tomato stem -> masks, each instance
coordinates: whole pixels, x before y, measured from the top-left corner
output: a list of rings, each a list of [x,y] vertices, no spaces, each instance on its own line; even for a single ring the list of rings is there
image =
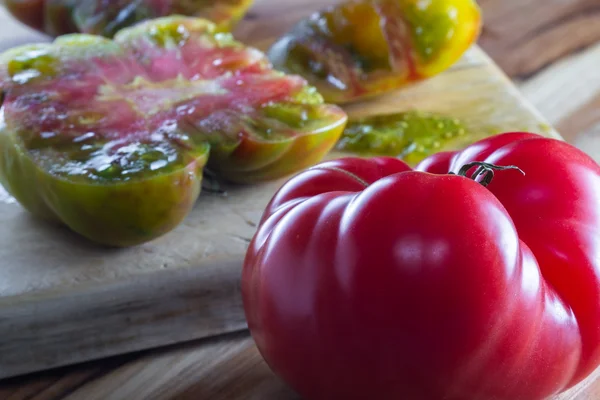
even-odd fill
[[[512,170],[516,170],[525,176],[525,172],[518,167],[513,165],[505,166],[500,166],[489,163],[481,162],[473,162],[464,165],[459,171],[457,175],[467,177],[473,180],[479,182],[482,186],[487,187],[492,181],[494,177],[496,171]],[[468,171],[475,167],[478,167],[473,174],[469,177],[467,175]],[[477,180],[481,175],[482,177],[480,181]]]

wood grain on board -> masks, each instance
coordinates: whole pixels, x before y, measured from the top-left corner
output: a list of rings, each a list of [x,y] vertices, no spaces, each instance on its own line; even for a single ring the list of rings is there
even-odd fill
[[[184,400],[302,400],[299,396],[272,373],[265,363],[248,335],[242,333],[154,351],[140,355],[110,359],[101,364],[96,362],[28,377],[9,380],[0,385],[0,400],[53,400],[57,399],[72,400],[163,400],[171,399]],[[600,396],[600,368],[584,382],[565,393],[548,400],[598,400]]]
[[[478,0],[484,12],[485,25],[479,43],[509,77],[518,84],[523,94],[561,134],[568,141],[580,147],[600,161],[600,55],[600,1],[593,0]]]
[[[244,203],[249,192],[234,191],[226,198],[203,196],[191,217],[172,234],[134,250],[111,252],[93,247],[63,229],[45,226],[29,217],[0,193],[0,238],[9,244],[0,245],[0,377],[204,337],[218,333],[236,331],[245,327],[237,288],[242,252],[265,202],[280,182],[261,187],[253,201]],[[598,38],[598,5],[597,0],[480,0],[487,24],[480,43],[520,86],[518,91],[479,48],[472,49],[455,67],[433,80],[364,104],[348,107],[351,116],[415,108],[450,113],[482,132],[521,129],[556,135],[548,123],[558,127],[567,139],[576,143],[597,158],[600,152],[596,137],[600,135],[598,105],[600,101],[600,45],[593,44]],[[292,400],[298,397],[270,373],[246,332],[224,337],[142,352],[6,380],[0,383],[0,399],[22,400],[27,399],[237,399]],[[276,35],[288,29],[294,21],[331,1],[310,0],[296,1],[259,0],[236,32],[237,37],[264,49]],[[46,38],[10,21],[0,8],[0,49]],[[600,398],[600,370],[580,386],[561,396],[559,400],[596,400]],[[213,243],[204,229],[213,229],[214,220],[220,221]],[[12,257],[18,264],[5,264]]]
[[[600,2],[592,0],[477,0],[484,12],[484,28],[479,43],[490,53],[501,68],[511,77],[517,79],[525,79],[534,75],[557,60],[582,50],[600,41]]]

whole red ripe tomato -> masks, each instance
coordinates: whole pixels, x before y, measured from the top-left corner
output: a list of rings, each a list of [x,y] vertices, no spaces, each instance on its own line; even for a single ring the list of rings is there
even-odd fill
[[[478,142],[458,154],[442,153],[424,161],[415,172],[396,158],[348,158],[322,163],[292,178],[272,199],[247,254],[243,272],[243,297],[248,324],[260,351],[271,368],[306,399],[449,400],[539,400],[569,388],[590,374],[600,364],[600,167],[588,156],[566,143],[526,133],[508,133]],[[517,165],[526,175],[514,170],[497,171],[489,187],[482,184],[490,177],[488,169],[475,181],[469,164],[475,160],[502,166]],[[433,174],[450,170],[457,174],[465,164],[468,177],[450,174]]]

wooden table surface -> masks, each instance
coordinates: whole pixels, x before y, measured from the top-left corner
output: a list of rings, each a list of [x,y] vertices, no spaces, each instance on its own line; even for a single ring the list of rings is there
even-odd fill
[[[518,86],[524,95],[561,134],[565,139],[588,152],[598,160],[600,156],[600,67],[600,0],[478,0],[485,13],[485,26],[479,44]]]
[[[565,138],[589,153],[600,161],[600,40],[600,0],[479,0],[485,14],[485,27],[479,43],[517,84],[524,95]],[[265,399],[264,385],[268,385],[273,399],[294,397],[283,384],[273,386],[271,374],[262,363],[247,334],[241,332],[226,337],[210,340],[211,347],[204,341],[113,358],[7,380],[0,382],[0,400],[101,399],[192,399],[230,398]],[[576,390],[566,397],[571,400],[600,400],[600,382],[582,394]],[[240,379],[243,385],[235,384],[249,369],[253,369],[252,379]],[[199,354],[203,354],[206,364],[200,365],[194,361],[198,359]]]

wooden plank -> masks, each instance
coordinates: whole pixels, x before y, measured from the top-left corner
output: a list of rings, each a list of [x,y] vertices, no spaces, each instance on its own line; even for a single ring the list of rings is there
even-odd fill
[[[153,400],[167,399],[190,400],[208,399],[215,400],[300,400],[299,396],[274,375],[263,361],[248,334],[237,334],[222,338],[179,346],[168,350],[154,351],[108,369],[101,370],[98,366],[83,366],[55,377],[55,381],[51,383],[37,378],[29,378],[0,383],[0,399],[21,400],[27,399],[44,400],[62,399],[69,400],[103,400],[108,399]],[[550,400],[597,400],[600,395],[600,369],[581,384],[565,393]]]
[[[239,330],[244,327],[238,293],[235,289],[245,249],[266,204],[282,181],[250,187],[228,187],[228,197],[203,194],[194,211],[179,228],[162,238],[139,247],[123,250],[109,250],[91,245],[63,228],[47,225],[32,218],[7,196],[0,197],[0,315],[0,377],[4,377],[212,335]],[[558,137],[556,133],[481,50],[474,46],[457,65],[438,77],[366,103],[350,105],[347,109],[351,116],[415,109],[445,113],[464,120],[476,135],[469,137],[469,141],[500,131],[527,130]],[[237,31],[238,38],[263,48],[300,18],[325,5],[323,1],[281,2],[263,0],[258,2]],[[33,40],[29,30],[18,29],[0,13],[0,37],[10,39],[10,44]],[[466,143],[460,140],[455,143],[456,148]]]
[[[566,120],[575,114],[600,94],[600,71],[597,67],[600,63],[600,42],[586,51],[561,60],[534,77],[521,84],[520,89],[525,97],[548,119],[551,124],[561,126],[561,122]],[[572,141],[580,131],[565,129],[565,138]],[[561,128],[568,128],[563,124]]]
[[[596,0],[526,0],[520,1],[480,0],[479,4],[484,11],[485,26],[479,43],[508,75],[519,83],[524,95],[557,129],[566,140],[577,145],[592,156],[600,149],[594,135],[596,125],[600,123],[598,104],[600,96],[600,78],[597,67],[600,63],[600,3]],[[580,134],[588,136],[579,138]]]
[[[138,350],[181,342],[194,338],[210,336],[245,329],[246,325],[238,289],[240,262],[212,262],[200,268],[183,268],[136,277],[134,282],[127,280],[89,286],[78,286],[69,291],[31,296],[14,304],[3,303],[0,307],[1,324],[0,355],[3,376],[15,375]]]
[[[523,0],[519,1],[479,0],[478,2],[483,9],[485,24],[480,43],[510,77],[523,79],[534,75],[558,60],[593,45],[600,40],[600,3],[596,0]]]
[[[565,139],[577,143],[578,138],[594,128],[598,124],[600,123],[600,87],[598,92],[594,98],[580,107],[569,115],[558,122],[558,128]],[[595,151],[588,148],[580,147],[594,156],[598,151],[597,147]],[[600,56],[597,61],[600,62]]]
[[[600,120],[594,126],[587,130],[582,133],[575,138],[574,143],[579,148],[583,149],[593,157],[596,161],[596,162],[600,163]]]

